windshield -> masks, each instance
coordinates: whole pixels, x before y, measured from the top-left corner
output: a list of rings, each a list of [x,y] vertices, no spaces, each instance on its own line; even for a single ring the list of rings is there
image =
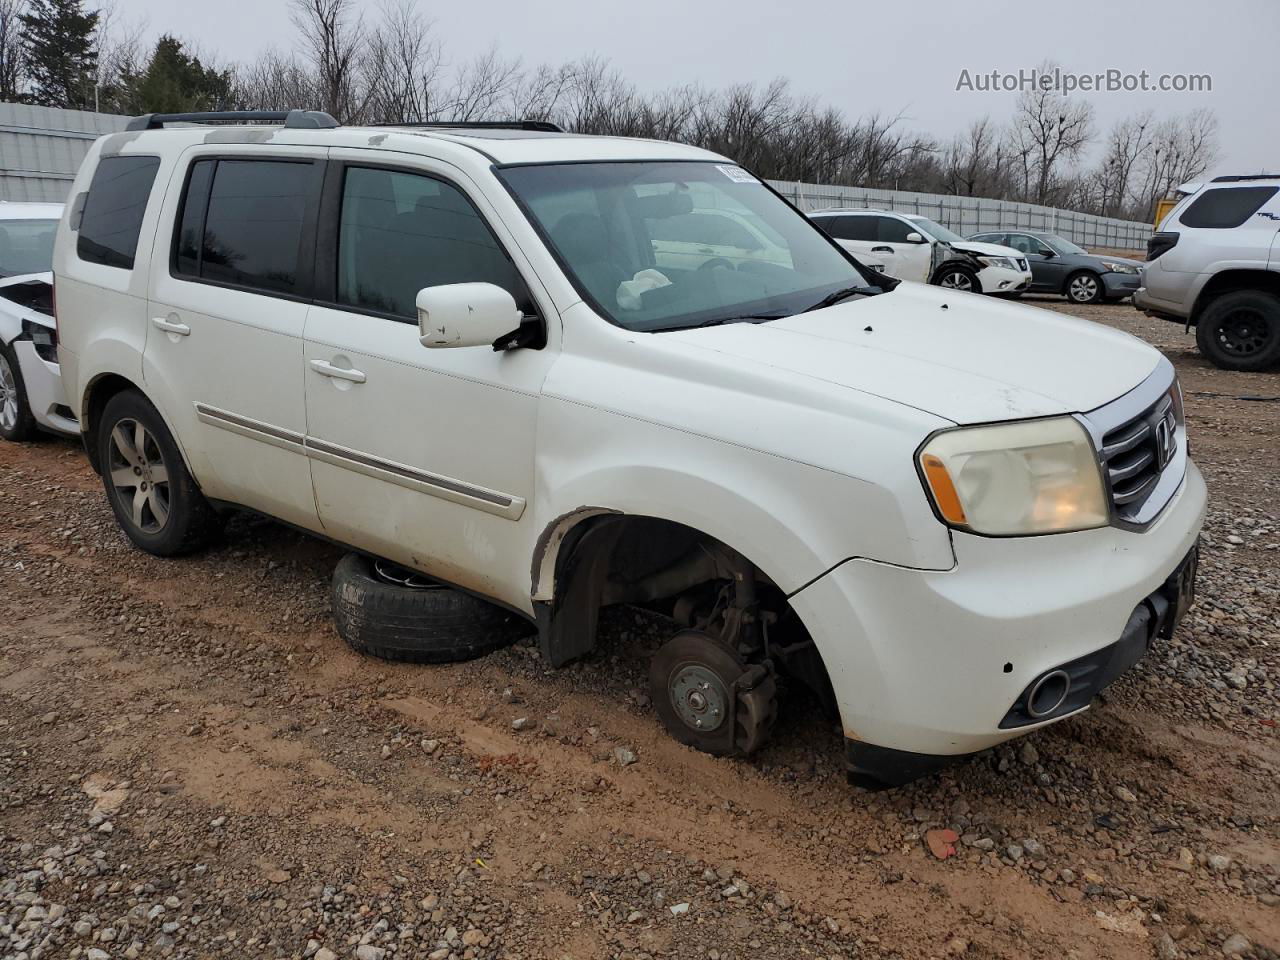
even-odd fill
[[[1047,243],[1060,254],[1088,254],[1085,249],[1066,239],[1056,235],[1043,235],[1039,238]]]
[[[918,216],[908,216],[909,220],[935,239],[947,243],[963,242],[964,238],[960,235],[937,223],[927,218]]]
[[[558,255],[580,292],[615,324],[637,331],[658,331],[742,319],[774,319],[799,313],[840,289],[877,283],[877,273],[861,271],[803,216],[740,167],[704,162],[588,162],[514,167],[498,171]]]
[[[58,220],[0,220],[0,277],[5,277],[51,271],[54,239]]]

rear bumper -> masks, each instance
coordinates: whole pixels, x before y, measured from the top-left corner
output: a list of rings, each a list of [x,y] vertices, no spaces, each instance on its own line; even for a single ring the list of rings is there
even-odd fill
[[[1180,322],[1184,321],[1189,312],[1179,304],[1157,299],[1152,296],[1148,288],[1144,286],[1139,286],[1132,296],[1132,302],[1135,308],[1148,315],[1157,318]]]

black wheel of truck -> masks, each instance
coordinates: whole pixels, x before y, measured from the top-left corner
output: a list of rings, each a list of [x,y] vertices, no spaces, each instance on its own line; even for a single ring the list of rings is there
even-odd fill
[[[1222,295],[1208,305],[1199,318],[1196,331],[1197,344],[1202,354],[1216,366],[1230,370],[1252,372],[1264,370],[1280,362],[1280,296],[1260,291],[1243,290]]]
[[[96,438],[98,461],[107,498],[119,524],[134,545],[156,556],[173,556],[189,553],[205,545],[218,528],[218,517],[193,480],[174,440],[158,411],[141,393],[129,389],[110,398],[98,422]]]
[[[385,560],[349,553],[338,562],[332,581],[332,608],[339,635],[356,651],[387,660],[417,663],[442,663],[469,660],[494,652],[533,632],[530,623],[514,613]]]
[[[734,651],[713,637],[698,631],[681,631],[658,650],[650,667],[650,692],[656,710],[668,732],[677,741],[716,756],[748,756],[766,741],[776,718],[776,688],[773,676],[762,667],[751,667]]]

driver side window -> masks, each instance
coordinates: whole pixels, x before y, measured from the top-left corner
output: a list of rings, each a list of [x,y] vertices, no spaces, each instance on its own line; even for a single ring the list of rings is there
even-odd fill
[[[908,243],[907,236],[914,230],[904,222],[893,217],[879,217],[878,241],[896,243]]]
[[[468,282],[490,282],[509,291],[525,314],[535,311],[519,274],[474,206],[456,187],[431,177],[388,170],[353,166],[345,169],[338,244],[336,298],[339,303],[407,319],[416,319],[416,294],[422,287]]]

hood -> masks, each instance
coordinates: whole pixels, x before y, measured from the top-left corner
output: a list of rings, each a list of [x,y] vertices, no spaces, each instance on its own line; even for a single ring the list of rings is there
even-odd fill
[[[1083,412],[1108,403],[1138,385],[1157,367],[1161,354],[1140,340],[1095,323],[1044,310],[906,282],[892,292],[770,322],[733,324],[661,334],[689,346],[720,352],[740,363],[757,364],[894,401],[963,424]]]
[[[985,256],[1000,256],[1018,259],[1024,258],[1024,254],[1013,248],[1001,245],[977,241],[966,240],[961,242],[953,242],[949,245],[954,249]]]

